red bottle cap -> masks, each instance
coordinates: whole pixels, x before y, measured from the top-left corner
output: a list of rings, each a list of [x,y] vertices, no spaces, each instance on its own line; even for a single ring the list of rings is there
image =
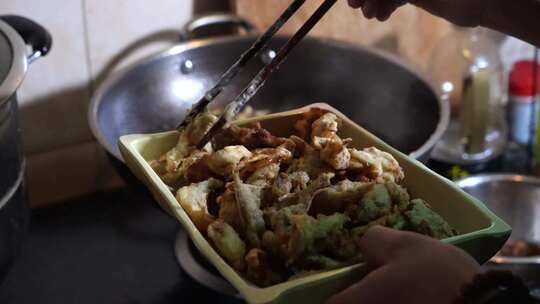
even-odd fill
[[[533,73],[534,61],[528,60],[522,60],[515,63],[509,77],[509,91],[510,95],[517,96],[525,97],[529,96],[533,96],[534,92],[533,79],[534,75]],[[540,64],[537,63],[536,95],[538,95],[540,91]]]

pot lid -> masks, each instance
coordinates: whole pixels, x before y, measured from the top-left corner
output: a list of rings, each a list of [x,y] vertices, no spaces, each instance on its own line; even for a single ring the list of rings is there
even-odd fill
[[[10,97],[11,97],[21,84],[27,69],[26,50],[26,46],[23,40],[17,32],[7,24],[0,20],[0,106]]]

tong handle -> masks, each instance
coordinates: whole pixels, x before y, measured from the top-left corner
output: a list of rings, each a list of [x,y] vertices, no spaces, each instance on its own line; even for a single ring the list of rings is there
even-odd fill
[[[211,140],[213,136],[229,122],[233,120],[238,113],[253,97],[264,84],[269,76],[284,62],[288,55],[332,7],[338,0],[325,0],[313,14],[291,38],[287,42],[280,50],[274,59],[258,73],[243,91],[230,103],[227,106],[216,123],[212,127],[203,137],[197,146],[200,150]]]
[[[241,56],[221,77],[218,82],[213,88],[206,92],[204,96],[194,105],[184,120],[178,125],[177,130],[180,131],[189,125],[224,89],[241,70],[251,59],[259,54],[275,34],[305,2],[307,0],[295,0],[266,32],[245,52]]]

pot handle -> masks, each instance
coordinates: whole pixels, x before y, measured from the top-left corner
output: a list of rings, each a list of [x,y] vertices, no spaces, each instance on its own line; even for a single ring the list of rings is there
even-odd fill
[[[184,27],[181,32],[180,39],[182,41],[187,41],[196,38],[196,32],[205,29],[212,27],[223,26],[235,26],[242,29],[247,33],[251,33],[256,32],[255,27],[251,22],[241,17],[237,16],[233,14],[223,13],[215,13],[213,14],[205,15],[197,17],[188,22]]]
[[[29,64],[30,63],[39,58],[46,55],[50,51],[52,44],[52,38],[49,32],[41,25],[25,17],[13,15],[1,15],[0,19],[5,22],[15,30],[32,49],[32,53],[26,57]]]

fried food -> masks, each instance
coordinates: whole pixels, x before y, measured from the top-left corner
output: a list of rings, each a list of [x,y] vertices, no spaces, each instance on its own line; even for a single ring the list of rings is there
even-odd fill
[[[257,248],[253,248],[245,255],[245,261],[247,265],[246,275],[251,280],[256,282],[260,282],[260,285],[267,286],[271,285],[276,284],[283,281],[283,278],[280,272],[275,270],[276,268],[272,264],[269,257],[263,249]]]
[[[239,145],[234,146],[228,146],[216,152],[211,154],[207,162],[209,168],[215,173],[221,176],[230,176],[235,169],[238,164],[242,159],[251,157],[252,153],[243,146]]]
[[[327,215],[344,210],[347,205],[357,203],[371,187],[373,183],[365,182],[354,182],[347,179],[317,191],[314,196],[310,210],[310,214],[323,214]]]
[[[251,185],[243,183],[237,175],[234,176],[235,195],[240,217],[246,230],[245,233],[249,244],[255,247],[259,245],[260,240],[259,236],[265,231],[265,223],[263,217],[263,213],[261,209],[261,204],[264,193],[264,187]]]
[[[374,147],[370,147],[362,150],[350,149],[351,159],[349,169],[352,171],[357,170],[359,173],[358,179],[366,178],[370,180],[374,180],[379,183],[392,182],[398,183],[405,177],[402,169],[397,161],[393,156]]]
[[[450,237],[456,234],[455,230],[439,215],[434,211],[431,208],[428,203],[420,199],[413,199],[407,209],[408,209],[404,214],[407,218],[413,229],[418,232],[439,239]]]
[[[176,194],[176,199],[182,207],[188,214],[194,223],[200,231],[206,231],[208,225],[215,220],[214,216],[209,213],[208,204],[208,199],[211,192],[222,187],[223,187],[223,182],[219,180],[211,178],[209,180],[198,183],[185,186],[179,189]]]
[[[259,148],[276,147],[280,145],[284,142],[284,139],[275,136],[263,128],[258,123],[250,127],[241,127],[233,125],[223,131],[212,140],[215,147],[220,148],[230,145],[242,145],[251,150]]]
[[[150,162],[151,167],[157,172],[159,172],[164,182],[169,185],[174,186],[187,182],[187,176],[189,168],[197,164],[205,156],[204,152],[208,152],[209,146],[205,147],[206,151],[198,151],[195,146],[203,136],[212,126],[217,120],[216,116],[207,111],[205,111],[198,116],[196,120],[179,134],[178,140],[176,146],[163,155],[159,160],[154,160]]]
[[[263,184],[261,185],[272,184],[279,174],[281,162],[286,162],[292,159],[293,155],[291,150],[294,150],[294,144],[290,141],[275,148],[255,149],[252,155],[239,164],[239,171],[242,178],[247,178],[247,183],[252,184]]]
[[[177,199],[198,229],[205,234],[217,251],[234,269],[259,286],[268,286],[312,273],[358,263],[362,258],[357,242],[371,226],[378,225],[421,233],[439,239],[450,237],[458,233],[422,199],[414,199],[402,185],[404,173],[396,159],[390,154],[373,147],[359,149],[352,147],[352,140],[339,137],[341,121],[335,114],[316,109],[307,113],[295,123],[295,135],[285,138],[275,136],[257,124],[250,126],[230,126],[202,150],[196,150],[195,142],[214,119],[211,114],[203,115],[181,134],[177,145],[157,160],[149,162],[165,183],[175,190]]]
[[[209,238],[212,240],[218,251],[236,270],[242,271],[245,266],[244,259],[246,251],[246,245],[233,228],[222,220],[218,219],[211,223],[208,227],[207,233]]]
[[[227,188],[216,200],[219,207],[218,218],[221,219],[231,226],[237,231],[244,231],[245,226],[242,220],[236,199],[234,186],[232,182]]]
[[[306,211],[309,211],[313,198],[319,189],[322,189],[331,185],[331,180],[335,174],[333,173],[322,173],[314,180],[312,180],[306,188],[295,193],[288,194],[278,199],[277,205],[281,206],[281,207],[293,205],[294,204],[303,206]]]
[[[296,149],[299,155],[299,157],[292,160],[291,164],[286,172],[290,173],[299,172],[299,171],[306,172],[311,179],[315,178],[322,173],[327,172],[333,172],[332,168],[327,164],[320,158],[320,152],[318,151],[311,145],[302,139],[293,135],[291,139],[295,144]]]
[[[357,222],[361,224],[365,224],[382,217],[390,213],[392,206],[392,200],[388,191],[384,184],[375,184],[363,197],[357,204],[351,204],[346,213]]]

